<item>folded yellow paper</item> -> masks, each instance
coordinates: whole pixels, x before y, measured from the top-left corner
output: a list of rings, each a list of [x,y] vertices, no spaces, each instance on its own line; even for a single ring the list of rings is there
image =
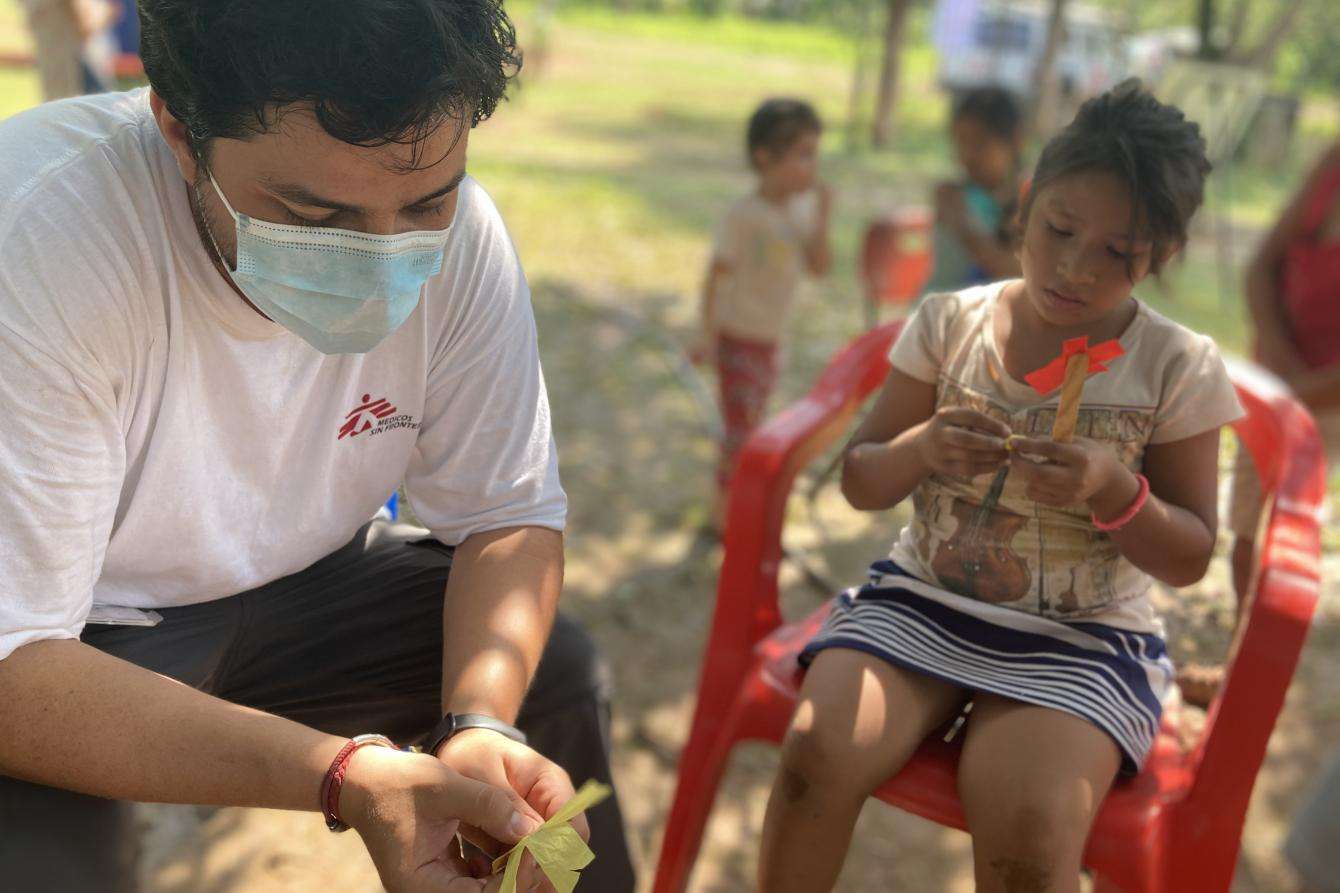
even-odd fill
[[[577,793],[558,812],[532,833],[523,838],[509,851],[496,859],[492,865],[494,874],[506,864],[500,893],[515,893],[518,873],[523,853],[529,850],[558,893],[572,893],[580,876],[579,872],[596,857],[569,822],[576,816],[607,798],[611,793],[611,787],[595,781],[587,781]]]

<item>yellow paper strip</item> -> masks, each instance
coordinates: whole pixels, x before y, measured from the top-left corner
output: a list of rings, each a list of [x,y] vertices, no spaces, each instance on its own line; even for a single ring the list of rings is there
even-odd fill
[[[579,872],[596,857],[575,830],[568,823],[579,814],[603,801],[612,793],[610,786],[589,780],[558,812],[533,832],[520,840],[512,849],[495,859],[492,865],[493,873],[505,867],[500,893],[515,893],[520,863],[524,852],[529,851],[559,893],[571,893],[580,877]]]

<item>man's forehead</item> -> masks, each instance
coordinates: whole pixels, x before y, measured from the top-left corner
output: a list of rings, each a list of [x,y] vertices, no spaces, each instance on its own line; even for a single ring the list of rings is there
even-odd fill
[[[261,128],[244,138],[254,154],[270,163],[295,160],[298,165],[330,158],[341,163],[383,167],[398,172],[410,172],[439,166],[464,153],[470,128],[457,118],[444,117],[434,125],[410,130],[398,137],[381,142],[363,145],[346,142],[331,135],[323,126],[311,103],[293,103],[268,111]]]

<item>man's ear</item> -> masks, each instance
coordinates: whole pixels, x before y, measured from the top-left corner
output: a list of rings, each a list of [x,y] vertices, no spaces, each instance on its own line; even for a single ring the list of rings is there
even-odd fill
[[[188,183],[196,183],[199,166],[192,148],[188,131],[185,125],[170,112],[162,98],[152,88],[149,94],[151,109],[159,129],[174,156],[182,175]]]

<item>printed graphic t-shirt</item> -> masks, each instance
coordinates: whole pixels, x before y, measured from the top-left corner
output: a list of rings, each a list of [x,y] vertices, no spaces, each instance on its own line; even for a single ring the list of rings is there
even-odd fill
[[[729,336],[773,345],[782,339],[790,314],[795,295],[805,271],[803,244],[817,227],[817,193],[811,191],[791,198],[785,205],[777,205],[756,194],[741,197],[729,210],[719,226],[714,247],[714,257],[729,265],[730,272],[724,276],[716,295],[715,317],[718,328]]]
[[[1007,475],[995,493],[996,474],[967,479],[932,474],[913,491],[914,517],[893,547],[891,558],[919,578],[960,594],[1055,619],[1099,622],[1130,630],[1161,634],[1162,627],[1147,598],[1151,578],[1123,557],[1110,537],[1095,528],[1084,505],[1055,508],[1030,500],[1016,475]],[[1126,467],[1140,472],[1147,446],[1182,440],[1228,424],[1243,413],[1214,342],[1140,304],[1136,316],[1119,339],[1126,353],[1085,383],[1076,435],[1110,444]],[[1006,372],[992,326],[995,303],[1008,281],[927,297],[891,350],[892,366],[919,380],[936,385],[936,407],[967,407],[1005,422],[1016,435],[1049,438],[1060,392],[1044,397]]]
[[[565,512],[527,285],[498,212],[478,183],[465,179],[442,266],[406,323],[368,354],[326,356],[248,307],[214,268],[196,232],[185,183],[140,91],[50,103],[0,122],[0,516],[0,657],[35,639],[78,637],[93,602],[152,609],[228,597],[302,569],[350,540],[402,480],[418,517],[445,543],[457,544],[475,532],[522,524],[562,529]]]

